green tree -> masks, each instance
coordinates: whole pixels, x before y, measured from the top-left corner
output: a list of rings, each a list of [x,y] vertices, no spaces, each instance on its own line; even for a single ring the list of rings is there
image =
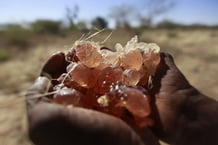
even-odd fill
[[[65,13],[66,17],[66,19],[69,26],[70,31],[71,30],[73,30],[77,29],[77,27],[75,23],[76,20],[78,19],[79,7],[78,5],[74,5],[74,7],[70,8],[71,7],[66,7],[65,11],[66,15]]]
[[[29,41],[32,36],[32,34],[30,30],[25,28],[21,25],[19,24],[13,23],[11,24],[5,24],[2,28],[1,32],[0,37],[2,37],[2,40],[4,40],[7,46],[13,46],[21,48],[26,48],[30,45],[30,41]]]
[[[88,30],[87,23],[84,21],[80,21],[76,24],[78,29],[84,31]]]
[[[156,26],[159,28],[165,28],[169,29],[176,28],[180,27],[180,25],[176,23],[169,20],[165,20],[161,22]]]
[[[108,27],[108,23],[104,18],[100,17],[96,17],[91,23],[92,27],[94,28],[103,29]]]
[[[60,21],[46,20],[38,20],[34,22],[33,22],[31,26],[32,30],[36,33],[41,34],[59,34],[61,31],[61,23]]]

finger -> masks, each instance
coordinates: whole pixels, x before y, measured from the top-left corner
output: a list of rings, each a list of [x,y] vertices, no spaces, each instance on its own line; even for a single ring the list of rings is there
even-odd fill
[[[176,116],[175,113],[177,112],[178,108],[177,108],[183,98],[181,95],[187,90],[190,90],[192,87],[187,80],[180,70],[177,67],[171,55],[166,53],[161,53],[161,62],[153,81],[154,85],[154,87],[151,91],[152,97],[151,105],[152,115],[155,121],[155,125],[153,128],[153,130],[157,136],[162,137],[165,133],[167,129],[173,126],[173,123],[172,123]]]
[[[159,92],[159,91],[161,87],[161,81],[167,73],[167,72],[170,68],[170,67],[174,65],[174,63],[173,59],[171,55],[167,53],[161,52],[160,55],[160,62],[157,68],[155,75],[153,79],[153,87],[150,91],[149,89],[150,94],[154,95],[153,96],[158,92]],[[151,100],[154,104],[155,100],[155,97],[153,97],[152,96]]]
[[[160,53],[161,60],[162,62],[166,62],[164,63],[171,67],[175,67],[176,66],[173,58],[171,54],[163,52]]]
[[[64,53],[60,52],[58,53],[57,53],[51,56],[47,62],[45,64],[42,69],[41,75],[46,76],[48,76],[54,78],[58,77],[60,74],[66,71],[65,69],[67,65],[67,62],[66,62]]]
[[[29,131],[31,140],[37,145],[70,145],[74,144],[79,145],[88,145],[92,144],[99,145],[105,144],[103,145],[157,145],[155,144],[144,144],[140,137],[132,130],[129,126],[119,119],[99,112],[94,111],[81,108],[68,108],[63,106],[52,104],[42,104],[35,106],[31,113],[32,114],[29,119],[30,129]]]
[[[26,100],[27,106],[28,108],[34,104],[35,104],[40,101],[42,101],[44,98],[45,93],[47,93],[51,85],[51,81],[46,77],[45,77],[41,76],[43,77],[38,77],[35,81],[34,83],[27,92],[26,96]]]
[[[161,60],[156,72],[155,76],[153,80],[154,87],[153,88],[151,91],[152,94],[159,92],[159,91],[163,84],[165,84],[165,86],[169,86],[173,83],[176,82],[172,80],[182,79],[180,80],[185,80],[185,78],[182,74],[181,72],[177,67],[171,54],[161,52],[160,54]]]
[[[174,86],[175,89],[184,89],[188,87],[190,87],[190,85],[188,81],[181,71],[180,70],[175,63],[173,58],[170,54],[166,53],[161,54],[163,55],[163,59],[165,63],[166,67],[168,67],[168,69],[166,69],[167,77],[162,78],[162,81],[165,86],[169,86],[170,87]]]
[[[176,79],[177,77],[178,76],[174,76],[178,74],[178,70],[176,66],[173,58],[170,54],[161,52],[160,54],[161,60],[156,72],[156,73],[153,79],[153,88],[150,90],[149,91],[150,95],[152,96],[150,101],[151,103],[151,115],[155,122],[155,126],[152,128],[155,133],[155,134],[159,134],[160,131],[162,127],[162,124],[161,124],[159,111],[156,105],[156,95],[160,93],[161,89],[167,89],[172,86],[172,80]]]

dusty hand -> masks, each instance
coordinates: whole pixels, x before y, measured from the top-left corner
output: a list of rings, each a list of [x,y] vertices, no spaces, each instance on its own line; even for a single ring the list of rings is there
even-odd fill
[[[155,119],[155,131],[158,135],[161,138],[167,141],[171,139],[174,136],[176,128],[176,124],[179,118],[179,116],[182,110],[182,106],[184,103],[186,99],[187,95],[187,93],[197,93],[194,88],[190,85],[186,79],[176,66],[171,55],[165,53],[161,53],[161,61],[153,81],[154,87],[151,91],[151,93],[153,96],[153,102],[154,104],[152,105],[154,114],[152,115]]]
[[[34,95],[43,94],[48,90],[48,87],[51,81],[47,78],[57,78],[60,74],[64,72],[66,67],[67,63],[64,58],[64,54],[59,53],[52,56],[45,65],[42,70],[42,76],[38,78],[31,88],[28,91],[26,100],[27,104],[27,109],[29,125],[29,134],[32,141],[37,145],[70,145],[74,144],[79,145],[87,145],[91,144],[100,145],[104,144],[105,145],[157,145],[159,144],[157,140],[148,129],[134,130],[121,120],[112,116],[108,115],[98,112],[82,108],[69,108],[56,104],[50,102],[44,97],[37,98],[33,99]]]
[[[154,130],[157,136],[169,143],[180,145],[184,145],[185,144],[190,145],[203,144],[201,145],[212,144],[216,144],[218,141],[215,136],[218,126],[218,119],[215,114],[218,114],[218,103],[214,100],[210,98],[203,95],[194,88],[189,83],[174,63],[173,59],[170,55],[165,53],[161,53],[161,63],[158,70],[153,82],[154,86],[153,90],[151,90],[151,94],[153,94],[153,116],[155,121],[155,125]]]

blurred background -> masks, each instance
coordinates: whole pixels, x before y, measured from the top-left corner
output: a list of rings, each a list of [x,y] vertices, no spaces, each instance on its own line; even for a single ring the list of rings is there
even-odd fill
[[[27,135],[27,127],[24,97],[25,92],[39,74],[40,70],[44,63],[50,55],[58,51],[67,51],[73,44],[77,40],[83,35],[90,35],[104,28],[106,30],[91,39],[102,43],[112,31],[112,35],[105,41],[105,45],[111,48],[118,42],[124,45],[133,35],[138,35],[140,41],[157,43],[161,48],[161,50],[172,54],[178,66],[193,86],[200,90],[203,93],[218,100],[218,34],[218,1],[214,0],[135,0],[112,0],[108,1],[94,0],[90,1],[80,0],[46,0],[42,1],[32,0],[0,0],[0,67],[1,65],[0,78],[1,82],[0,87],[0,145],[31,145]]]

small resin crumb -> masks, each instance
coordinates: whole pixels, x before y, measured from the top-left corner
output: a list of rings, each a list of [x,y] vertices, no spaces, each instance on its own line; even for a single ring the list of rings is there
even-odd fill
[[[109,100],[107,96],[105,95],[102,96],[97,99],[97,102],[101,105],[99,106],[106,107],[109,105]]]

